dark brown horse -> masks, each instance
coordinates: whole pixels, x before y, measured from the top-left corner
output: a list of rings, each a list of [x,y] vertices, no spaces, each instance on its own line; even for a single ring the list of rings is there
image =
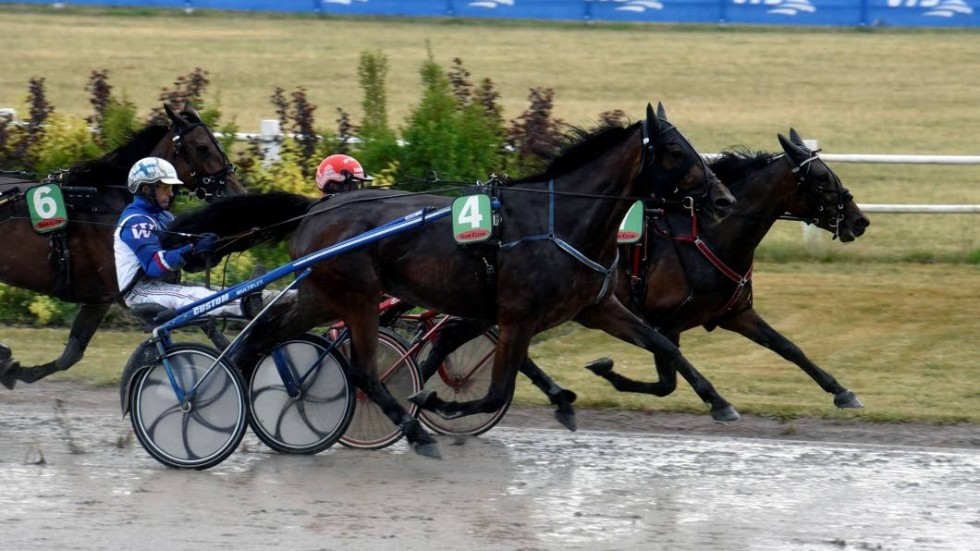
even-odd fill
[[[574,318],[591,327],[610,328],[616,337],[642,344],[694,380],[700,377],[672,343],[631,313],[609,290],[619,260],[616,238],[619,223],[635,199],[652,196],[696,202],[706,221],[722,219],[734,200],[679,131],[649,108],[644,122],[596,131],[569,149],[542,174],[497,189],[500,222],[494,242],[483,246],[461,247],[454,242],[448,217],[318,263],[299,285],[299,296],[289,309],[257,326],[235,359],[240,368],[252,365],[257,353],[286,338],[339,318],[344,321],[352,336],[352,373],[355,381],[404,432],[419,454],[438,455],[435,442],[378,381],[375,362],[381,292],[386,291],[413,304],[464,317],[496,323],[500,329],[490,389],[486,398],[465,403],[446,402],[431,392],[413,397],[419,405],[449,418],[498,409],[513,391],[515,377],[533,335]],[[290,256],[300,257],[422,209],[449,205],[447,197],[362,189],[317,204],[300,222],[290,243]],[[250,228],[242,212],[274,209],[272,201],[249,196],[225,200],[238,218],[221,221],[214,204],[175,222],[174,229],[196,233],[212,231],[225,235]],[[304,215],[302,211],[282,212],[283,218]]]
[[[824,229],[845,243],[861,237],[870,223],[834,171],[791,129],[789,139],[778,135],[783,154],[727,152],[709,166],[738,199],[733,215],[711,228],[699,227],[689,212],[671,212],[648,218],[644,242],[622,247],[623,257],[616,292],[621,301],[679,346],[681,332],[701,325],[710,331],[719,327],[738,333],[792,361],[817,382],[823,390],[834,395],[834,404],[841,408],[862,408],[860,400],[812,361],[796,345],[765,322],[752,305],[751,272],[755,250],[777,219],[801,220]],[[669,364],[656,363],[660,380],[655,383],[636,382],[612,371],[613,361],[601,358],[586,367],[610,381],[617,390],[666,396],[676,388],[676,374]],[[488,329],[485,323],[462,320],[444,329],[434,350],[420,367],[424,379],[434,373],[442,359],[456,347]],[[574,431],[573,392],[561,388],[528,358],[521,370],[548,396],[556,408],[556,417],[562,424]],[[713,409],[712,414],[718,421],[735,421],[737,416],[726,418]]]
[[[0,225],[7,245],[0,248],[0,282],[79,304],[81,308],[72,325],[68,342],[61,356],[54,361],[31,367],[21,367],[7,346],[0,344],[0,382],[10,390],[18,380],[31,383],[77,363],[118,294],[113,253],[113,234],[120,212],[133,199],[126,186],[129,169],[140,157],[155,156],[169,160],[176,168],[188,191],[206,199],[243,192],[233,173],[232,165],[211,131],[201,120],[197,112],[188,103],[179,113],[164,105],[171,125],[152,125],[135,134],[129,142],[99,159],[77,164],[61,175],[59,181],[66,205],[69,223],[62,232],[41,235],[33,230],[25,198],[25,191],[39,183],[13,177],[0,186]]]
[[[778,218],[789,218],[814,224],[846,243],[863,235],[870,222],[855,203],[835,172],[791,130],[789,139],[778,136],[785,153],[778,155],[761,154],[753,155],[727,154],[711,165],[738,198],[736,212],[721,224],[701,231],[690,217],[668,215],[647,225],[650,237],[640,272],[621,279],[617,294],[632,301],[644,318],[678,345],[683,331],[702,325],[711,332],[716,326],[738,333],[796,364],[826,392],[834,395],[834,404],[840,408],[863,408],[857,396],[809,359],[795,344],[770,326],[753,307],[751,273],[755,249]],[[636,382],[612,371],[613,361],[604,359],[589,364],[589,369],[610,381],[617,390],[665,395],[674,390],[671,367],[656,365],[661,379],[657,384]]]

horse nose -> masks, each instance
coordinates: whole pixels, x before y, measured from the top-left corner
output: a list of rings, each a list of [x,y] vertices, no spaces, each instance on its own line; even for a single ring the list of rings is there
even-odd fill
[[[853,232],[856,238],[862,236],[867,228],[871,223],[867,217],[862,215],[855,220],[853,224]]]

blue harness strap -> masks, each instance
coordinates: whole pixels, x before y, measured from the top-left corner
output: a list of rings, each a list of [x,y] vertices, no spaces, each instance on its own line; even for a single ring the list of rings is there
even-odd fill
[[[603,276],[603,281],[601,289],[591,304],[596,304],[602,300],[608,292],[610,288],[611,277],[619,263],[619,251],[617,246],[615,259],[608,269],[590,259],[572,245],[555,235],[554,220],[555,207],[554,178],[548,182],[549,196],[549,222],[548,233],[523,237],[515,241],[499,244],[500,249],[509,249],[525,242],[544,240],[552,241],[562,250],[586,266]]]

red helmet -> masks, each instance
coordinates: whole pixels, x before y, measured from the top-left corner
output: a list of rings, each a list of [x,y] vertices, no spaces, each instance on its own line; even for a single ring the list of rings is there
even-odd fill
[[[346,191],[358,187],[359,182],[370,181],[374,179],[366,174],[361,164],[355,158],[342,154],[335,154],[325,158],[320,164],[316,172],[316,185],[319,190],[326,192]]]

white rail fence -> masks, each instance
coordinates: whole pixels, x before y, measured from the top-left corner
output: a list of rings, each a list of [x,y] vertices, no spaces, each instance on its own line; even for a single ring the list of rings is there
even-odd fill
[[[878,154],[845,154],[821,153],[821,158],[828,162],[841,163],[908,164],[969,165],[980,165],[980,155],[900,155]],[[925,214],[980,213],[980,204],[862,204],[857,205],[865,212],[890,213],[918,213]],[[261,120],[260,133],[235,133],[236,141],[258,141],[266,163],[274,162],[279,157],[279,145],[284,134],[280,130],[279,120]],[[817,149],[818,145],[816,140],[804,140],[810,149]],[[704,155],[709,159],[719,155],[715,153]]]
[[[821,158],[828,162],[841,163],[908,164],[956,165],[980,165],[980,155],[934,155],[846,154],[822,153]],[[857,204],[864,212],[891,213],[949,214],[980,213],[980,204],[862,204]],[[258,141],[263,155],[263,160],[267,165],[279,159],[280,146],[283,136],[296,137],[296,134],[285,134],[281,132],[280,121],[275,119],[263,119],[260,125],[260,132],[256,133],[241,132],[235,133],[235,141]],[[11,108],[0,109],[0,116],[6,116],[16,121],[16,111]],[[818,145],[816,140],[804,140],[810,149],[817,149]],[[709,159],[716,157],[716,153],[703,155]],[[216,136],[225,137],[221,132],[215,132]],[[355,137],[351,143],[359,143]]]

